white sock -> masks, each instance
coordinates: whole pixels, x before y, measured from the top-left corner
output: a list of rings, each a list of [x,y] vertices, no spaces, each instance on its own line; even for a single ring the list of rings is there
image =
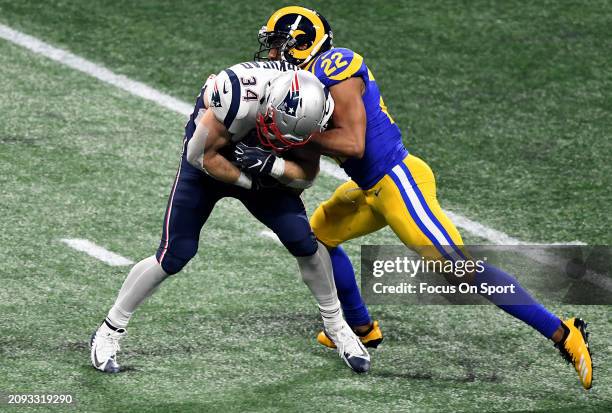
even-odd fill
[[[337,305],[333,305],[328,307],[323,307],[319,306],[319,310],[324,324],[325,329],[330,330],[335,330],[339,328],[344,322],[339,301],[337,301]]]
[[[131,316],[139,305],[156,290],[163,280],[169,276],[162,268],[154,256],[143,259],[133,267],[125,280],[114,304],[107,316],[107,320],[114,326],[118,328],[126,328]]]
[[[326,328],[338,328],[344,320],[343,320],[334,280],[331,260],[328,252],[324,245],[319,242],[317,252],[311,256],[303,257],[297,257],[298,264],[302,278],[316,300]]]
[[[113,327],[120,328],[126,328],[129,321],[133,313],[129,313],[122,309],[116,304],[110,309],[106,319]]]

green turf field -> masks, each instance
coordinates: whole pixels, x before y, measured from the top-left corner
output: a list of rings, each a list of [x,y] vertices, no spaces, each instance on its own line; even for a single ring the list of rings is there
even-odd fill
[[[372,313],[381,321],[387,341],[372,353],[373,369],[367,376],[353,375],[334,353],[319,347],[313,338],[320,325],[313,301],[299,279],[293,257],[258,232],[264,229],[235,200],[222,200],[205,228],[199,254],[180,275],[172,278],[135,315],[119,358],[127,370],[118,376],[106,376],[90,368],[87,339],[112,303],[129,267],[111,267],[61,243],[60,238],[85,238],[135,261],[152,254],[158,243],[164,209],[178,163],[184,117],[0,39],[0,246],[0,393],[72,393],[80,411],[451,411],[612,411],[612,318],[609,306],[552,306],[560,316],[580,315],[590,322],[595,366],[594,389],[587,395],[580,387],[575,373],[538,334],[492,307],[408,306],[373,306]],[[612,81],[610,70],[612,7],[608,2],[573,3],[545,2],[512,2],[407,2],[399,4],[363,2],[307,2],[331,20],[337,45],[353,48],[364,56],[379,83],[392,116],[404,130],[409,150],[427,160],[436,172],[442,206],[527,242],[581,242],[604,245],[612,243],[611,223]],[[280,2],[146,2],[0,1],[0,22],[70,51],[190,103],[208,74],[250,57],[257,48],[256,32]],[[339,181],[323,175],[304,196],[309,212],[330,195]],[[348,250],[357,262],[360,243],[398,243],[389,230],[348,244]],[[466,243],[483,240],[465,233]]]

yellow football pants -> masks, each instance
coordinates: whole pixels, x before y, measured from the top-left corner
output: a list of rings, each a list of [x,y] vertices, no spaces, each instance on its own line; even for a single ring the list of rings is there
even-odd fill
[[[352,180],[342,184],[336,189],[331,198],[320,205],[311,218],[311,225],[317,238],[327,246],[334,247],[346,241],[378,230],[388,225],[405,245],[428,259],[459,259],[464,256],[461,247],[463,242],[458,230],[442,210],[437,200],[435,179],[432,170],[424,161],[413,155],[409,155],[370,189],[363,190]]]

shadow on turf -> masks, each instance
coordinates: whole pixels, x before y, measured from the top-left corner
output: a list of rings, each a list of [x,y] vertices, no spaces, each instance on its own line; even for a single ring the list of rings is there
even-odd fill
[[[133,356],[163,356],[167,354],[170,349],[173,353],[196,354],[203,351],[201,346],[194,346],[187,344],[178,343],[170,348],[168,347],[162,347],[133,349],[122,351],[121,354],[128,357]],[[61,351],[69,351],[82,353],[84,351],[89,353],[89,343],[85,341],[73,341],[62,344],[57,348]]]
[[[459,363],[466,368],[465,375],[456,377],[445,377],[426,372],[386,370],[379,370],[375,368],[367,375],[375,377],[395,379],[416,380],[425,380],[463,383],[480,381],[498,383],[504,380],[494,372],[490,375],[484,376],[480,376],[476,375],[469,361]],[[310,354],[327,362],[334,361],[338,358],[334,350],[327,350],[319,347],[313,341],[313,345]],[[82,353],[86,358],[89,350],[89,344],[86,342],[77,341],[75,342],[68,342],[60,346],[60,350]],[[156,349],[138,350],[130,350],[123,352],[126,358],[142,356],[158,356],[166,354],[167,349],[161,348]],[[171,350],[175,353],[180,352],[187,354],[201,352],[201,347],[178,345]],[[120,372],[137,372],[142,370],[134,365],[128,365],[122,364]],[[83,366],[89,368],[92,367],[88,364]],[[339,366],[343,369],[346,367],[343,364]]]
[[[34,145],[38,143],[40,143],[40,139],[24,137],[22,136],[0,136],[0,144],[13,144],[30,145]],[[42,140],[46,140],[48,139],[44,139]]]
[[[130,365],[126,365],[122,364],[120,367],[120,369],[119,373],[138,372],[145,372],[139,367],[138,367]],[[102,374],[112,376],[113,374],[106,373],[95,369],[91,364],[82,364],[81,366],[83,369]]]
[[[281,318],[268,314],[248,314],[234,315],[230,321],[225,317],[202,317],[198,314],[190,314],[184,317],[180,327],[174,324],[170,325],[159,324],[155,327],[165,334],[175,337],[183,331],[191,331],[191,337],[152,345],[141,346],[135,345],[122,351],[123,360],[136,360],[147,357],[165,356],[170,352],[174,354],[200,354],[206,351],[228,352],[244,350],[227,346],[226,338],[231,337],[238,333],[260,338],[265,341],[283,339],[291,336],[304,338],[309,354],[320,359],[333,370],[335,361],[339,371],[346,368],[334,350],[321,348],[314,339],[321,326],[315,314],[291,313]],[[398,363],[394,369],[377,369],[375,364],[369,375],[375,377],[397,379],[463,383],[478,382],[500,383],[504,380],[495,372],[477,375],[472,360],[460,360],[459,363],[465,371],[451,376],[425,371],[410,371],[410,364]],[[402,342],[409,336],[419,336],[428,330],[424,326],[417,326],[404,331],[400,328],[388,331],[387,340]],[[78,353],[80,357],[88,357],[89,343],[85,341],[69,341],[58,346],[58,350]],[[202,343],[197,340],[200,331],[212,338],[206,345],[206,350],[202,349]],[[143,371],[138,366],[122,364],[121,372],[138,372]],[[385,318],[391,324],[396,320],[402,319],[386,313]],[[142,330],[143,336],[147,336],[150,325]],[[375,349],[372,353],[374,364],[377,357]],[[211,332],[217,332],[218,337],[211,337]]]
[[[447,377],[436,375],[426,372],[416,372],[402,371],[402,372],[390,370],[377,370],[374,366],[373,369],[369,374],[377,377],[393,379],[418,380],[428,381],[443,382],[469,383],[478,381],[482,382],[497,383],[503,382],[503,378],[499,376],[494,371],[491,375],[479,376],[472,371],[467,371],[464,376],[451,377]]]

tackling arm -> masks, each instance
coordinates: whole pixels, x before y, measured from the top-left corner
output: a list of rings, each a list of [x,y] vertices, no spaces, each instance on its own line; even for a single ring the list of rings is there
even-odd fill
[[[283,175],[277,178],[280,182],[290,187],[303,189],[308,188],[312,185],[319,171],[320,153],[308,148],[298,148],[290,151],[284,160],[284,171]]]
[[[366,113],[362,98],[365,86],[363,80],[359,77],[353,77],[331,87],[330,91],[335,103],[335,107],[332,117],[333,127],[321,133],[314,133],[310,140],[319,150],[322,154],[337,157],[362,158],[365,149]]]

